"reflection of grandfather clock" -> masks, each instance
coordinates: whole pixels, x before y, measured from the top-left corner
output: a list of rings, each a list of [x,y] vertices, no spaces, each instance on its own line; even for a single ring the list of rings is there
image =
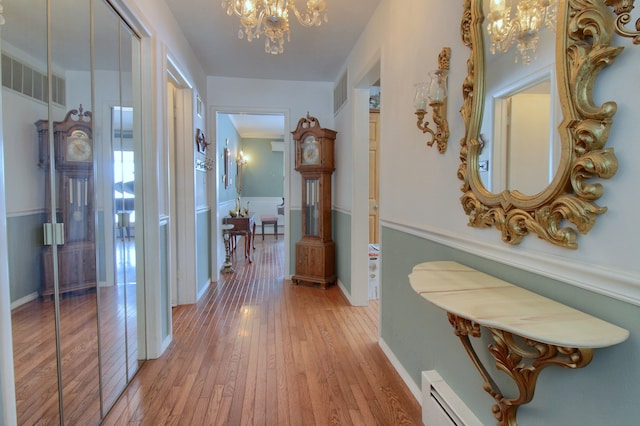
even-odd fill
[[[91,112],[83,111],[81,104],[78,110],[74,109],[68,112],[63,121],[54,123],[54,152],[56,208],[56,222],[63,225],[45,225],[45,244],[54,244],[58,245],[58,262],[59,292],[62,293],[96,287],[96,259],[94,231],[93,141],[92,134]],[[41,120],[35,123],[38,131],[40,153],[39,164],[47,174],[45,181],[46,223],[53,223],[53,213],[51,209],[51,187],[49,183],[49,172],[52,165],[49,150],[49,120]],[[53,276],[52,247],[48,245],[43,251],[44,277],[41,295],[50,295],[54,293]]]
[[[334,162],[334,143],[336,135],[336,131],[321,128],[317,119],[308,115],[299,120],[296,130],[292,132],[295,143],[295,169],[301,173],[302,183],[302,238],[296,245],[295,275],[291,278],[294,283],[306,282],[319,284],[323,288],[336,282],[335,265],[335,244],[332,240],[331,210],[332,206],[331,185],[331,175],[335,169]]]

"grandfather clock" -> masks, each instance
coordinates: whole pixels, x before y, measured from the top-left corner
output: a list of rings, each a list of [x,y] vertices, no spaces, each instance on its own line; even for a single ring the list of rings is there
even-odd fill
[[[302,182],[302,239],[296,244],[295,255],[295,274],[291,280],[297,284],[303,282],[319,284],[323,288],[335,283],[336,279],[335,268],[335,244],[332,240],[332,223],[331,216],[332,200],[331,175],[335,169],[334,160],[334,144],[337,133],[333,130],[321,128],[320,124],[317,119],[308,115],[299,120],[296,130],[292,132],[295,145],[295,169],[301,174]]]
[[[46,172],[45,184],[46,222],[44,226],[45,247],[43,251],[43,270],[44,274],[41,295],[45,296],[54,294],[54,278],[52,245],[58,245],[58,272],[60,293],[82,290],[95,287],[97,282],[95,242],[93,163],[92,114],[88,111],[83,111],[81,106],[68,112],[63,121],[53,123],[54,145],[53,162],[49,147],[49,120],[40,120],[35,123],[38,132],[39,146],[39,164]],[[51,167],[55,170],[55,190],[52,194],[49,179]],[[51,210],[51,196],[56,196],[56,211]]]

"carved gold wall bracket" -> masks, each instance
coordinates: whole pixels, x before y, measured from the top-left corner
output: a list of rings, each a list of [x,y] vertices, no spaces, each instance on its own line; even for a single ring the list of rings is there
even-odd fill
[[[480,337],[480,326],[469,320],[448,312],[448,318],[468,354],[485,382],[483,388],[498,402],[492,408],[493,415],[497,420],[497,426],[517,426],[516,414],[519,407],[530,402],[533,398],[538,376],[544,368],[553,365],[574,369],[584,367],[591,362],[594,352],[593,348],[569,348],[538,342],[534,340],[523,338],[517,338],[511,333],[499,329],[489,328],[495,343],[489,346],[489,352],[496,361],[496,367],[507,374],[517,386],[519,394],[516,398],[509,398],[505,396],[482,363],[476,353],[470,341],[469,336]]]
[[[412,288],[423,298],[446,312],[449,321],[475,366],[484,380],[483,389],[493,397],[496,403],[492,410],[498,425],[515,425],[518,408],[532,400],[539,374],[545,368],[552,365],[573,369],[587,366],[593,358],[595,349],[617,345],[628,339],[630,334],[627,330],[555,301],[454,261],[433,261],[415,265],[409,277]],[[513,397],[505,395],[480,359],[470,341],[470,337],[480,338],[482,329],[489,329],[493,341],[487,348],[498,370],[504,372],[517,387],[509,386],[508,393],[517,395]],[[553,413],[547,413],[548,420],[545,424],[561,424],[552,420]]]
[[[625,37],[632,38],[632,42],[637,45],[640,44],[640,19],[636,20],[635,25],[635,30],[629,30],[626,26],[626,24],[630,23],[632,19],[630,11],[634,8],[634,0],[605,0],[605,4],[613,8],[614,12],[617,16],[615,23],[615,30],[618,35]]]
[[[416,84],[416,94],[414,102],[415,112],[417,119],[417,126],[423,133],[429,133],[431,136],[431,140],[427,141],[427,146],[432,146],[435,142],[439,153],[443,154],[446,151],[449,137],[449,128],[447,118],[447,96],[448,78],[451,50],[449,47],[445,47],[441,51],[438,57],[438,69],[430,73],[430,81],[419,83]],[[429,122],[425,120],[427,103],[431,109],[433,122],[436,126],[436,131],[432,130],[429,126]]]

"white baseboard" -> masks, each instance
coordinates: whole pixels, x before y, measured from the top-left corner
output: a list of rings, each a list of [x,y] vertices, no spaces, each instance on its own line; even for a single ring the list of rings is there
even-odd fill
[[[418,403],[422,405],[422,393],[421,389],[419,385],[415,383],[409,374],[386,343],[382,337],[380,337],[378,342],[380,347],[402,379],[408,387],[411,392]]]
[[[350,305],[355,306],[352,299],[351,300],[351,296],[342,283],[338,278],[337,280],[337,285],[341,291],[342,293],[348,301]]]
[[[38,292],[34,292],[17,300],[11,303],[11,310],[12,310],[29,302],[38,298]]]
[[[200,299],[202,296],[208,289],[212,282],[213,282],[211,278],[208,278],[206,282],[201,288],[201,289],[196,296],[196,301],[200,300]]]

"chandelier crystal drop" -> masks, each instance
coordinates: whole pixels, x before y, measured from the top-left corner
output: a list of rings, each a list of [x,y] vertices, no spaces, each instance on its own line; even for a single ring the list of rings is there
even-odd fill
[[[226,9],[228,16],[235,15],[240,17],[240,25],[237,36],[241,39],[245,37],[250,42],[264,34],[265,40],[265,52],[276,55],[283,53],[285,33],[290,43],[289,12],[293,14],[302,25],[308,27],[321,25],[323,20],[328,23],[325,0],[306,0],[306,11],[300,12],[295,4],[295,0],[222,0],[222,7]]]
[[[490,50],[493,55],[498,51],[506,52],[512,44],[516,44],[517,53],[515,61],[520,57],[525,65],[529,64],[536,51],[540,31],[544,26],[555,32],[557,9],[557,0],[490,0],[487,29],[491,43]]]

